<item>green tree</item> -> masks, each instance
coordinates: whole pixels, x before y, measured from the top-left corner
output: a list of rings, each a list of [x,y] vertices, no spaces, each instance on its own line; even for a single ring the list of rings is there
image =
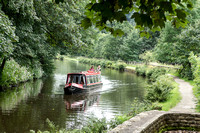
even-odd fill
[[[116,21],[121,22],[127,20],[126,14],[127,14],[133,11],[133,13],[131,17],[135,19],[136,27],[140,29],[141,31],[144,30],[144,27],[148,27],[154,31],[164,27],[167,20],[171,21],[174,26],[176,27],[185,26],[187,22],[186,18],[188,10],[187,9],[191,9],[192,7],[192,2],[189,0],[171,0],[169,1],[165,0],[159,1],[139,0],[141,1],[135,0],[101,0],[97,1],[95,0],[91,0],[91,4],[90,2],[86,7],[87,10],[85,14],[86,16],[84,20],[82,21],[82,25],[86,28],[91,27],[89,26],[94,25],[101,30],[104,29],[107,31],[109,31],[114,35],[121,35],[124,33],[119,29],[115,29],[107,25],[107,21],[111,23],[116,20]]]
[[[42,68],[47,76],[49,74],[52,72],[53,68],[52,60],[55,56],[59,49],[56,47],[74,46],[76,45],[77,47],[84,44],[81,39],[80,28],[80,19],[81,13],[77,4],[78,1],[71,0],[60,3],[55,3],[58,1],[40,0],[1,0],[0,2],[1,12],[8,16],[7,20],[12,20],[12,24],[8,23],[8,25],[12,25],[17,28],[13,31],[19,39],[18,42],[14,42],[9,46],[8,42],[6,42],[6,46],[13,50],[9,50],[11,51],[6,53],[8,57],[11,57],[21,65],[25,66],[32,69]],[[7,36],[6,33],[3,33],[4,36]],[[86,6],[83,3],[82,6]]]
[[[173,56],[174,50],[175,52],[174,44],[178,41],[177,36],[177,35],[181,33],[181,29],[174,28],[171,24],[167,22],[165,28],[161,31],[160,35],[160,39],[159,37],[158,42],[154,50],[154,53],[156,60],[160,61],[158,62],[173,64],[178,63],[175,56]]]
[[[177,29],[173,27],[170,23],[166,23],[166,26],[161,32],[160,38],[158,39],[158,43],[154,50],[154,54],[156,59],[161,62],[166,63],[174,64],[178,64],[182,65],[182,67],[179,72],[182,77],[185,77],[190,79],[194,78],[192,76],[191,65],[188,59],[190,52],[194,52],[196,54],[200,52],[199,49],[200,44],[199,43],[199,23],[200,10],[199,5],[198,6],[199,1],[195,1],[195,6],[191,12],[191,15],[188,16],[189,24],[189,26],[185,29],[180,29],[182,28]]]
[[[1,63],[0,70],[0,78],[1,80],[3,70],[7,59],[9,58],[12,53],[14,49],[14,45],[13,43],[19,40],[18,39],[18,38],[15,33],[15,28],[12,24],[8,17],[0,10],[0,58],[1,56],[0,63]]]

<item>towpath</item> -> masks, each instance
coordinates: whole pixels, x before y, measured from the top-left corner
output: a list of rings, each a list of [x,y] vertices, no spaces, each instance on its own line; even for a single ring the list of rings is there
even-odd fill
[[[170,110],[170,111],[177,112],[183,112],[190,113],[195,112],[195,102],[196,100],[193,94],[193,89],[192,91],[193,86],[192,86],[187,82],[184,81],[184,80],[177,78],[179,77],[174,77],[174,79],[179,85],[179,90],[181,94],[182,99],[181,100],[175,107]]]

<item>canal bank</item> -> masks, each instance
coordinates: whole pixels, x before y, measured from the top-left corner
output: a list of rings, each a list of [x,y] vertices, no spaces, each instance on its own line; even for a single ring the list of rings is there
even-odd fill
[[[183,80],[179,79],[178,77],[174,77],[174,79],[179,85],[179,90],[181,94],[182,98],[179,104],[167,112],[163,111],[150,111],[141,113],[127,121],[113,129],[108,133],[153,133],[161,131],[178,130],[187,130],[188,132],[195,131],[200,131],[200,114],[198,113],[194,113],[195,111],[195,100],[196,100],[192,92],[192,90],[193,86]]]
[[[195,100],[194,96],[192,92],[192,86],[188,83],[176,77],[174,77],[175,82],[179,84],[179,90],[181,94],[182,98],[182,99],[179,104],[172,108],[169,112],[159,111],[154,111],[144,112],[134,117],[129,120],[124,122],[123,124],[118,126],[114,129],[109,132],[115,132],[124,133],[131,132],[138,133],[136,132],[152,133],[156,132],[160,130],[165,130],[169,128],[174,129],[187,129],[191,127],[196,130],[200,130],[198,124],[195,125],[194,122],[190,122],[194,120],[196,124],[198,121],[195,121],[195,116],[196,117],[200,118],[200,115],[196,114],[194,114],[195,110],[195,104],[194,100]],[[123,69],[127,72],[133,73],[137,73],[135,67],[127,67],[127,66]],[[151,66],[155,67],[164,67],[166,66],[160,66],[156,64]],[[168,68],[172,68],[174,67],[168,66],[166,67]],[[164,124],[157,124],[159,123],[166,123]],[[189,118],[185,116],[190,116]],[[153,127],[153,128],[150,127],[154,126]],[[169,119],[166,118],[171,118]],[[176,124],[179,123],[178,125]]]

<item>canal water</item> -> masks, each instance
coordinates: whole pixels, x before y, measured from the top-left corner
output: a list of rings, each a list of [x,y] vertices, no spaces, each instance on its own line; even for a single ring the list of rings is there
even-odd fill
[[[131,105],[134,98],[138,98],[143,99],[146,83],[144,78],[135,75],[131,73],[124,72],[120,72],[115,70],[107,69],[102,69],[102,78],[103,86],[84,94],[64,95],[64,91],[63,89],[66,79],[67,73],[72,72],[78,72],[87,70],[91,67],[88,65],[82,64],[76,61],[63,61],[55,60],[56,69],[54,75],[50,77],[43,79],[32,81],[22,84],[15,88],[0,93],[0,132],[15,133],[21,133],[28,132],[31,130],[35,130],[35,131],[48,129],[47,118],[52,121],[57,125],[62,128],[80,128],[86,123],[88,118],[91,117],[103,118],[104,117],[109,120],[115,117],[114,116],[129,112],[131,109]]]

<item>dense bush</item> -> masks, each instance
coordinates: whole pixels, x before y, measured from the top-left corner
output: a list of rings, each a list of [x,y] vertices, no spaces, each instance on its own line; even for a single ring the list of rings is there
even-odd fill
[[[150,68],[152,69],[148,69],[146,72],[147,79],[148,78],[150,79],[148,80],[155,82],[153,81],[157,81],[156,80],[159,76],[167,74],[166,73],[166,69],[162,68]]]
[[[2,78],[0,82],[0,86],[7,86],[20,83],[21,82],[22,82],[33,79],[34,78],[38,78],[42,77],[43,73],[44,73],[41,67],[39,66],[41,65],[36,65],[38,66],[33,68],[29,68],[22,66],[20,66],[17,62],[12,59],[7,61],[6,60],[6,64],[2,74]]]
[[[200,112],[200,57],[198,57],[192,53],[191,52],[189,59],[189,60],[192,65],[192,71],[193,73],[195,86],[194,87],[196,94],[195,94],[198,100],[197,107],[198,112]]]
[[[11,59],[12,60],[7,61],[5,67],[4,72],[3,70],[2,78],[0,82],[0,85],[3,86],[7,86],[11,84],[16,84],[23,81],[26,81],[33,78],[33,74],[32,76],[31,71],[30,73],[26,67],[23,67],[18,64],[18,63]]]
[[[170,95],[171,90],[175,88],[174,82],[172,77],[171,77],[167,75],[161,75],[163,76],[159,76],[154,83],[151,84],[153,85],[149,85],[147,89],[146,99],[151,101],[152,102],[157,102],[155,101],[162,102],[163,102],[167,100],[167,99]]]
[[[137,75],[142,76],[146,76],[147,67],[145,66],[137,66],[135,70]]]

